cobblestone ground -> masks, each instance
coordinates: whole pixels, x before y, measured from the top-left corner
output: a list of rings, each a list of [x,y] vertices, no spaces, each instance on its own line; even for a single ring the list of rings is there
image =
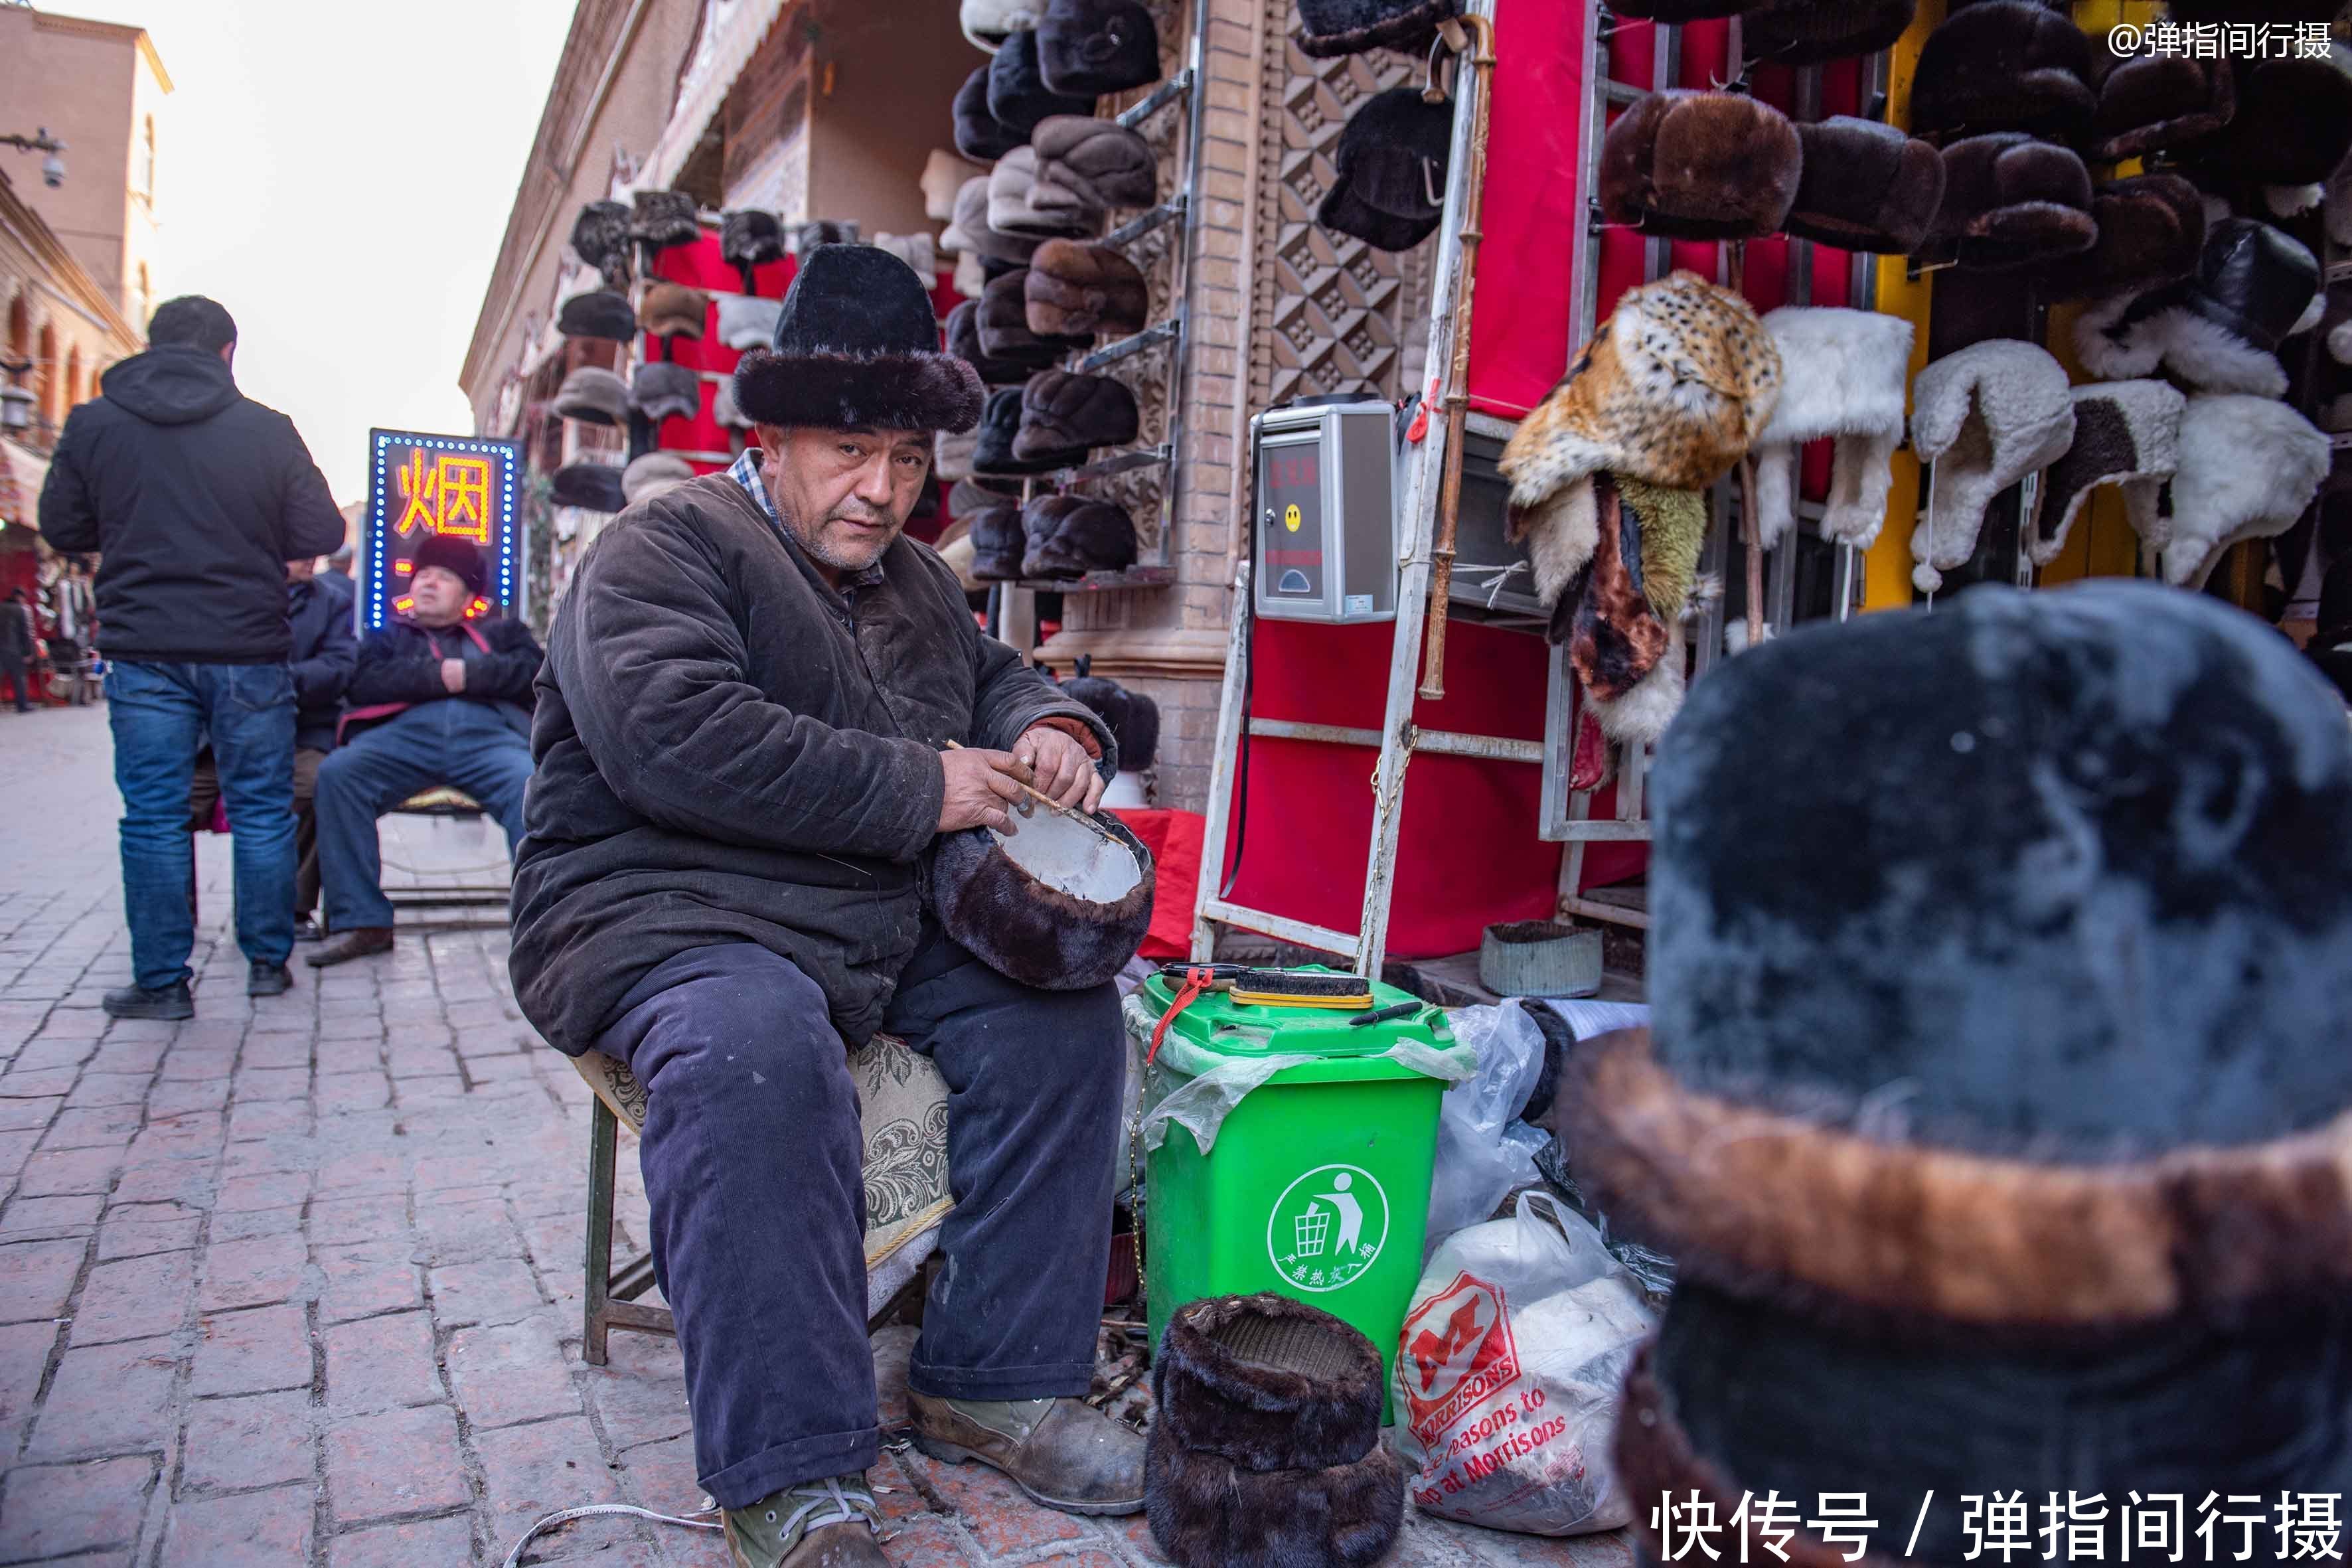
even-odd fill
[[[229,927],[227,844],[202,842],[198,1017],[182,1025],[109,1021],[99,994],[127,978],[103,710],[0,718],[0,789],[12,805],[0,868],[0,1561],[176,1568],[196,1564],[427,1565],[496,1563],[534,1517],[579,1502],[624,1501],[674,1514],[699,1507],[683,1384],[673,1342],[616,1333],[607,1368],[581,1362],[580,1321],[588,1091],[566,1060],[539,1043],[512,1005],[501,929],[404,931],[394,954],[320,973],[298,965],[293,994],[248,1004]],[[891,1518],[890,1559],[923,1568],[1040,1562],[1107,1567],[1160,1563],[1141,1521],[1086,1521],[1030,1506],[999,1477],[892,1454],[870,1476]],[[722,1565],[713,1536],[610,1517],[577,1521],[533,1543],[525,1562]],[[1632,1556],[1616,1538],[1558,1543],[1415,1520],[1393,1563],[1622,1566]],[[491,841],[463,826],[400,823],[387,858],[478,863]],[[877,1335],[888,1422],[899,1418],[910,1329]],[[634,1251],[645,1211],[625,1142],[621,1219]]]

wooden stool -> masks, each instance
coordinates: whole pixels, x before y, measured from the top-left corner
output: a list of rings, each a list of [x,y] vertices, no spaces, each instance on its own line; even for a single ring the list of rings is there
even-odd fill
[[[865,1239],[869,1321],[888,1305],[936,1247],[940,1224],[953,1206],[947,1169],[947,1087],[930,1060],[893,1037],[878,1035],[847,1058],[860,1102],[866,1228]],[[641,1134],[648,1094],[625,1063],[593,1051],[572,1059],[593,1091],[583,1356],[590,1365],[606,1364],[609,1331],[618,1329],[675,1336],[673,1312],[636,1301],[656,1283],[650,1254],[614,1267],[613,1243],[618,1130],[622,1122]]]
[[[397,907],[451,906],[507,907],[510,889],[502,884],[455,882],[434,884],[422,883],[383,889],[387,900]],[[444,784],[423,790],[391,809],[391,814],[462,820],[478,820],[487,815],[478,802],[457,788]]]

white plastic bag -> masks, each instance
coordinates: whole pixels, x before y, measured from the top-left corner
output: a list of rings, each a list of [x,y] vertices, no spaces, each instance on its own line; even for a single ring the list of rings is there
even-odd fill
[[[1454,1010],[1449,1016],[1456,1039],[1477,1049],[1476,1074],[1450,1089],[1442,1100],[1423,1257],[1461,1228],[1486,1221],[1510,1192],[1539,1181],[1534,1156],[1548,1142],[1545,1134],[1517,1121],[1542,1074],[1545,1048],[1541,1032],[1518,1002]]]
[[[1623,1378],[1636,1348],[1656,1327],[1639,1289],[1608,1252],[1591,1225],[1543,1193],[1523,1193],[1512,1218],[1464,1228],[1439,1247],[1416,1289],[1396,1354],[1397,1447],[1421,1511],[1487,1528],[1557,1536],[1612,1530],[1632,1522],[1633,1511],[1617,1479],[1611,1448]]]

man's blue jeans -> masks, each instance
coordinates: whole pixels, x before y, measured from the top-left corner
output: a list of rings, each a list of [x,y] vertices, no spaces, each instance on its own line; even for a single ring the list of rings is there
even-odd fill
[[[511,852],[523,837],[522,801],[533,767],[528,742],[489,704],[454,698],[420,704],[362,731],[328,755],[318,773],[313,806],[328,926],[332,932],[394,926],[394,910],[381,889],[381,854],[377,817],[421,791],[445,784],[467,794],[502,825]]]
[[[207,735],[215,754],[222,795],[233,829],[236,927],[239,947],[252,963],[284,963],[291,953],[297,858],[292,796],[296,708],[290,670],[282,664],[140,663],[114,660],[105,679],[118,785],[125,805],[119,835],[135,984],[159,990],[189,979],[194,925],[189,799],[194,761]]]

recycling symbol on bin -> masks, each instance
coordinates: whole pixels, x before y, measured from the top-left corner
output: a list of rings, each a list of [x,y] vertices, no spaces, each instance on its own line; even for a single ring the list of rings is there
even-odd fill
[[[1269,1258],[1278,1273],[1291,1287],[1312,1293],[1339,1289],[1355,1281],[1377,1259],[1390,1231],[1389,1200],[1378,1181],[1360,1166],[1337,1163],[1318,1167],[1296,1178],[1276,1201],[1268,1215],[1267,1240]]]

